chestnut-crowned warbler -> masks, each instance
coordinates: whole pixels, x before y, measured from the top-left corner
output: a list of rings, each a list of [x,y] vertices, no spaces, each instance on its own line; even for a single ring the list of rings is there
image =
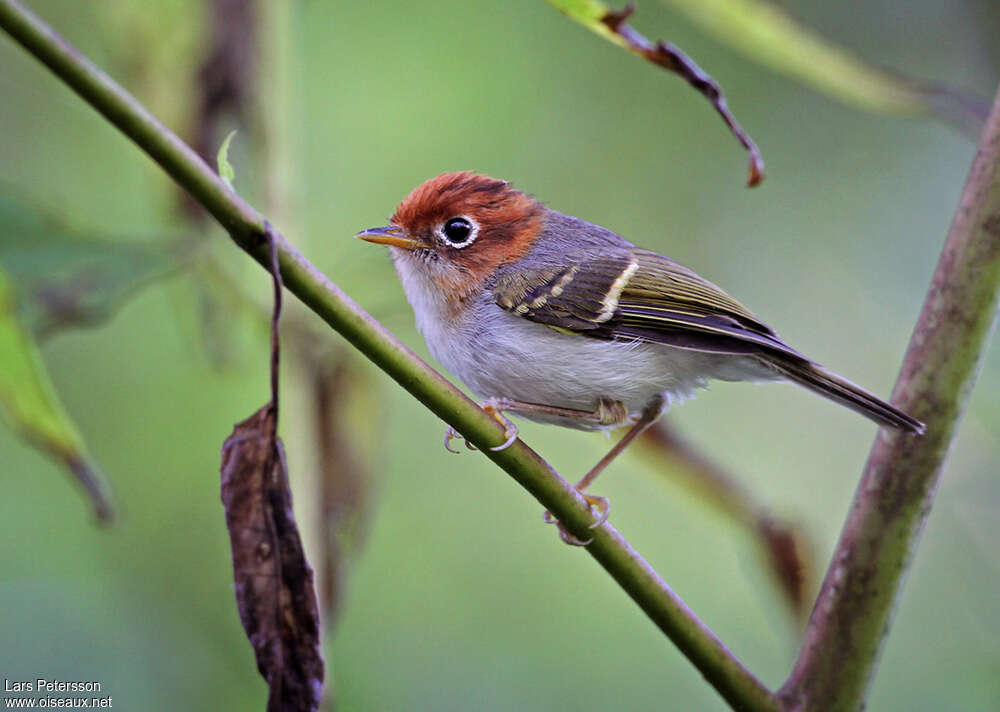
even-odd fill
[[[716,286],[671,259],[636,246],[610,230],[547,208],[509,183],[467,171],[439,175],[414,189],[400,204],[388,225],[359,232],[360,239],[389,246],[392,260],[432,355],[487,401],[482,404],[506,426],[507,441],[495,449],[511,445],[518,431],[502,412],[510,411],[529,419],[588,430],[633,427],[577,485],[581,492],[630,442],[659,417],[669,404],[687,398],[710,379],[733,381],[789,380],[854,410],[882,425],[920,434],[925,425],[885,401],[829,371],[791,348],[764,322]],[[607,500],[588,497],[607,517]]]

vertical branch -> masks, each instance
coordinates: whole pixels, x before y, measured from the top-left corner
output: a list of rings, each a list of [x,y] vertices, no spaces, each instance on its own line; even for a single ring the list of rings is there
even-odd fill
[[[877,437],[806,632],[799,660],[780,694],[787,710],[855,710],[863,705],[899,592],[935,495],[942,465],[973,386],[997,309],[1000,292],[1000,96],[998,92],[894,391],[893,404],[928,423],[926,435],[919,437],[882,429]]]

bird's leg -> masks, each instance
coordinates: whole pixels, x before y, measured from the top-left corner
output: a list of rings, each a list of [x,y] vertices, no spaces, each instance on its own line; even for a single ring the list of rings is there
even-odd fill
[[[582,491],[591,484],[602,471],[637,437],[658,419],[663,409],[663,397],[658,397],[655,402],[646,408],[630,429],[611,449],[605,456],[580,479],[576,485],[576,489]]]
[[[621,426],[629,424],[630,420],[625,403],[601,398],[595,411],[587,411],[533,403],[506,398],[491,398],[478,404],[505,427],[506,442],[490,449],[497,451],[507,448],[516,440],[518,433],[517,427],[504,415],[504,411],[532,412],[576,419],[599,426]],[[599,515],[598,520],[589,528],[596,528],[605,522],[609,516],[610,502],[604,497],[586,494],[584,490],[630,443],[660,417],[665,402],[662,396],[658,396],[650,402],[630,429],[600,461],[579,480],[575,487]],[[581,541],[566,530],[550,512],[546,511],[543,516],[545,522],[558,524],[561,539],[567,544],[582,546],[589,544],[591,540]],[[449,446],[452,439],[461,436],[450,426],[445,432],[445,446],[450,452],[458,453]],[[476,448],[466,441],[466,446],[470,449]]]
[[[544,405],[511,399],[494,397],[477,404],[491,415],[505,428],[506,441],[500,445],[489,449],[496,451],[506,449],[517,439],[518,427],[504,415],[504,411],[533,412],[581,420],[601,426],[623,425],[628,422],[628,413],[623,403],[615,401],[601,400],[597,409],[588,411]],[[445,447],[450,452],[459,453],[450,447],[451,440],[460,436],[452,426],[446,429],[444,441]],[[467,449],[477,449],[466,441]]]
[[[592,507],[597,509],[600,514],[599,520],[590,525],[591,529],[597,528],[606,521],[609,515],[610,503],[607,498],[584,494],[584,491],[611,462],[633,441],[657,420],[663,412],[665,402],[663,396],[658,396],[650,402],[630,429],[577,483],[575,487],[584,497]],[[568,544],[576,546],[585,546],[593,540],[581,541],[566,530],[550,512],[546,511],[543,515],[544,522],[558,524],[561,539]]]

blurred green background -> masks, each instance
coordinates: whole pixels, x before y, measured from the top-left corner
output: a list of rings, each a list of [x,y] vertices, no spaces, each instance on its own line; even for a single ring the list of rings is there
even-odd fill
[[[944,123],[860,113],[755,65],[652,0],[643,3],[634,24],[649,36],[676,42],[721,83],[736,115],[764,152],[769,177],[758,190],[744,189],[745,156],[708,104],[683,83],[581,29],[539,0],[484,3],[269,3],[258,36],[274,60],[260,74],[260,99],[269,105],[254,127],[237,135],[231,153],[238,189],[262,207],[277,193],[276,222],[310,259],[421,354],[427,355],[385,252],[350,237],[361,228],[381,224],[412,186],[443,171],[471,168],[511,180],[559,210],[602,224],[691,266],[750,306],[796,347],[853,380],[888,396],[974,151],[974,140]],[[262,709],[266,693],[234,610],[227,534],[218,495],[219,447],[233,426],[267,399],[266,335],[252,319],[215,319],[230,358],[210,358],[203,337],[204,295],[180,275],[145,289],[99,328],[66,331],[45,342],[43,354],[60,393],[114,487],[121,512],[117,526],[100,531],[61,469],[1,428],[0,677],[100,680],[118,710]],[[349,558],[341,611],[326,647],[329,686],[341,710],[485,710],[726,709],[716,694],[584,551],[565,547],[541,520],[541,507],[479,454],[448,455],[440,446],[444,425],[373,367],[363,366],[371,407],[357,438],[373,476],[366,542]],[[872,710],[983,710],[1000,708],[1000,408],[1000,350],[993,344],[959,433],[872,689]],[[178,214],[175,187],[148,159],[6,38],[0,40],[0,191],[49,206],[79,230],[108,239],[146,241],[197,231]],[[597,491],[613,500],[611,520],[717,634],[769,685],[781,684],[796,653],[798,632],[745,532],[633,452],[601,479]],[[801,524],[816,544],[817,577],[825,567],[876,429],[867,420],[789,386],[718,384],[669,418],[775,511]],[[872,62],[991,96],[1000,76],[1000,19],[992,2],[782,2],[806,24]],[[31,6],[183,135],[190,131],[191,91],[206,36],[207,12],[196,1],[44,0]],[[311,546],[315,545],[316,482],[309,475],[313,429],[304,374],[286,359],[283,427],[299,511]],[[584,472],[608,447],[602,437],[524,423],[521,435],[568,478]],[[213,227],[206,251],[263,301],[270,287],[265,275]]]

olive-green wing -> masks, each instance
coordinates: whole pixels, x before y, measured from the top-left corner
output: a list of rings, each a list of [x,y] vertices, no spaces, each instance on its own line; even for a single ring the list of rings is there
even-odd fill
[[[556,329],[598,338],[637,339],[697,350],[730,353],[779,353],[799,359],[804,358],[789,347],[763,322],[738,302],[691,270],[663,256],[642,249],[632,249],[551,268],[536,270],[512,270],[500,274],[494,286],[494,299],[499,306],[513,313]]]

